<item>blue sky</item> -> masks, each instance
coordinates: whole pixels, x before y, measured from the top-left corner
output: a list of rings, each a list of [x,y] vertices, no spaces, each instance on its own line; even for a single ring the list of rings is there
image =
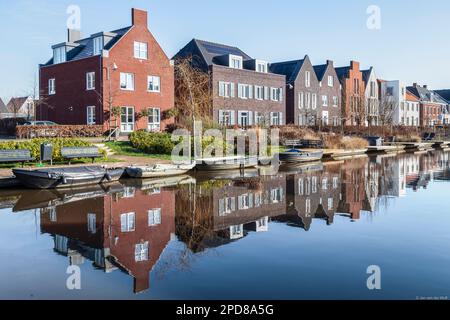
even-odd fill
[[[378,77],[385,79],[400,79],[408,83],[416,82],[426,84],[435,89],[450,88],[450,50],[448,13],[450,9],[450,2],[446,0],[412,1],[402,0],[391,1],[377,0],[313,0],[229,0],[225,1],[207,0],[151,0],[92,1],[82,0],[21,0],[11,1],[1,0],[0,5],[0,39],[1,43],[0,58],[0,97],[6,100],[12,95],[22,95],[31,91],[38,64],[46,62],[51,55],[51,45],[65,41],[66,35],[67,6],[74,4],[81,8],[81,27],[84,35],[116,29],[131,24],[130,9],[134,7],[149,10],[149,27],[167,54],[171,57],[192,38],[196,38],[238,46],[251,56],[273,62],[301,58],[308,53],[314,64],[322,64],[327,59],[335,60],[336,66],[347,65],[351,59],[360,60],[363,67],[374,66]],[[366,12],[369,5],[378,5],[381,10],[381,30],[369,30],[365,24],[369,16]]]

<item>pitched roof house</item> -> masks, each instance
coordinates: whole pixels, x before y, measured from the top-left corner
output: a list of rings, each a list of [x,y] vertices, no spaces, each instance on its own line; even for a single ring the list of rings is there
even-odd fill
[[[0,99],[0,114],[9,113],[9,112],[6,106],[1,98]]]
[[[35,112],[34,99],[30,96],[26,97],[15,97],[11,98],[6,107],[0,99],[0,118],[23,118],[27,120],[34,120]]]
[[[413,86],[407,87],[407,90],[417,98],[420,102],[420,118],[422,126],[430,126],[442,124],[447,124],[448,120],[447,113],[448,115],[448,104],[446,100],[437,93],[433,91],[428,89],[428,85],[421,86],[414,82]]]
[[[225,126],[236,126],[246,127],[259,124],[276,125],[281,125],[285,123],[285,77],[271,72],[266,61],[253,58],[237,47],[195,39],[193,39],[174,56],[174,60],[190,59],[193,66],[209,74],[211,78],[211,98],[212,102],[211,117],[215,122]]]
[[[71,125],[103,125],[107,129],[113,130],[116,122],[122,134],[128,134],[139,129],[154,131],[164,130],[174,120],[162,120],[162,113],[174,107],[174,66],[148,28],[148,15],[146,11],[133,8],[131,13],[132,25],[109,32],[99,32],[82,39],[80,31],[68,30],[68,41],[52,46],[53,56],[47,63],[40,66],[40,82],[41,94],[47,103],[38,108],[37,115],[38,120],[50,120],[60,124]],[[112,107],[120,107],[121,113],[120,117],[111,116]],[[144,110],[148,111],[149,117],[138,117]]]
[[[305,59],[275,63],[270,65],[270,70],[275,73],[286,76],[286,122],[302,126],[309,126],[318,124],[321,118],[321,113],[318,109],[319,104],[319,91],[320,87],[318,78],[308,55],[303,58]]]
[[[365,107],[366,125],[378,125],[380,121],[379,98],[379,85],[376,74],[372,66],[370,69],[362,71],[364,84],[365,84]]]

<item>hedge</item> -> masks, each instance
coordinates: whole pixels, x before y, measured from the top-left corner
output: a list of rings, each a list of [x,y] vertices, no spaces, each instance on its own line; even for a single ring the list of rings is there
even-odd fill
[[[79,139],[63,138],[54,138],[52,139],[34,139],[22,142],[11,141],[5,142],[0,142],[0,150],[8,150],[21,149],[30,150],[31,156],[37,160],[40,159],[40,148],[41,144],[45,143],[49,143],[53,145],[53,160],[57,162],[61,162],[65,160],[61,157],[61,148],[66,147],[88,147],[93,145],[88,142]],[[106,156],[105,150],[100,150],[100,152]]]
[[[24,138],[36,138],[57,137],[61,138],[82,137],[101,137],[104,133],[104,127],[101,125],[66,125],[44,126],[25,126],[21,125],[16,127],[16,136],[21,139]]]

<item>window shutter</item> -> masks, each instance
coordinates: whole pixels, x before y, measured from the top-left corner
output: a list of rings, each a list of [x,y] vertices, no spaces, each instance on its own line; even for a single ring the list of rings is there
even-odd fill
[[[219,199],[219,216],[222,216],[224,214],[225,208],[225,199]]]
[[[251,111],[248,112],[248,117],[249,125],[252,126],[253,124],[253,112]]]
[[[241,118],[242,112],[243,111],[238,111],[238,119],[237,123],[240,127],[242,124]]]
[[[218,83],[219,87],[219,96],[222,97],[224,96],[224,93],[223,82],[220,82]]]
[[[281,111],[279,114],[280,121],[280,125],[284,125],[283,113]]]
[[[249,88],[249,99],[253,99],[253,92],[254,88],[253,90],[253,85],[250,85]]]
[[[230,124],[234,126],[236,123],[235,115],[235,111],[230,111],[230,116],[231,114],[230,119]]]
[[[270,96],[269,97],[270,93],[269,87],[264,87],[264,100],[269,100]]]
[[[279,101],[282,102],[283,102],[283,88],[280,88],[279,91],[280,97]]]
[[[232,212],[236,211],[236,198],[231,198],[231,211],[234,211]]]
[[[234,83],[230,83],[230,97],[234,98],[235,96],[235,85]]]
[[[223,122],[223,118],[224,112],[223,110],[219,110],[218,113],[218,121],[221,125]]]

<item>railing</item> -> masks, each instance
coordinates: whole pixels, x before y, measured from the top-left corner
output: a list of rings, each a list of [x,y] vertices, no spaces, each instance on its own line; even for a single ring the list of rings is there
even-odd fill
[[[117,140],[118,135],[120,134],[120,127],[117,127],[113,129],[110,133],[106,139],[106,140],[111,141],[113,136],[114,136],[114,140]]]

